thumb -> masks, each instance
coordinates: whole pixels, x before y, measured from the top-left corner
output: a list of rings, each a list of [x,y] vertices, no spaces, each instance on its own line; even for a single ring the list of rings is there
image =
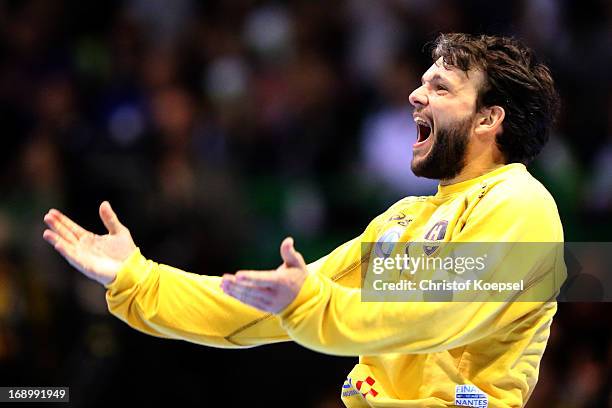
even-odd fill
[[[282,259],[287,266],[290,267],[306,268],[305,262],[301,254],[295,250],[293,238],[289,237],[282,242],[280,250]]]
[[[111,234],[115,234],[125,227],[119,222],[119,221],[115,213],[112,209],[108,201],[104,201],[100,206],[99,211],[100,216],[105,226]]]

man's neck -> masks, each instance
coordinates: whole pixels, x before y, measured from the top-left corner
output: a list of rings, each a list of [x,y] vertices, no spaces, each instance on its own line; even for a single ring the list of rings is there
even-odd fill
[[[462,171],[458,175],[453,178],[440,180],[440,185],[444,186],[458,183],[472,179],[483,175],[499,168],[505,166],[505,163],[488,163],[484,165],[478,163],[474,163],[465,166]]]

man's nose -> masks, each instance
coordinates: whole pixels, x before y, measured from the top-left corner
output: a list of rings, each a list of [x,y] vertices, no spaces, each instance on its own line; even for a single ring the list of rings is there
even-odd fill
[[[424,106],[428,104],[428,100],[427,96],[424,91],[424,86],[421,86],[416,89],[410,94],[409,99],[410,103],[415,107],[418,107],[419,105]]]

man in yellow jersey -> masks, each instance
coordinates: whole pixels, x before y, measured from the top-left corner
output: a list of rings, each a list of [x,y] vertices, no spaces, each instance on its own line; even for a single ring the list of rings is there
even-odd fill
[[[419,131],[413,149],[412,169],[416,175],[441,180],[437,194],[430,197],[409,197],[401,200],[371,222],[360,236],[342,245],[320,260],[307,265],[289,237],[280,246],[282,265],[271,271],[242,271],[221,278],[192,274],[146,259],[134,243],[127,228],[121,224],[107,201],[100,205],[100,217],[110,233],[101,237],[87,231],[53,208],[46,216],[44,238],[79,271],[106,286],[109,311],[133,327],[152,335],[219,347],[238,348],[291,340],[323,353],[360,357],[341,388],[342,399],[347,407],[524,407],[534,388],[556,306],[554,296],[535,302],[361,302],[361,267],[371,261],[362,251],[361,243],[394,242],[563,242],[563,231],[555,203],[544,187],[527,172],[525,165],[542,150],[559,102],[548,67],[537,62],[529,49],[514,40],[500,37],[447,34],[438,36],[432,51],[433,65],[423,74],[422,83],[409,97]],[[513,277],[528,280],[564,269],[562,258],[548,262],[536,257],[517,260],[507,257],[498,265],[512,270]]]

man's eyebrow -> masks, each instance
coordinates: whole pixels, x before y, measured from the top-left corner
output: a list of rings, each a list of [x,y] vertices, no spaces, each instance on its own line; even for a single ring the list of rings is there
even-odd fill
[[[443,82],[450,85],[451,84],[449,80],[446,78],[441,76],[441,75],[437,73],[433,75],[433,77],[427,82],[433,82],[438,81]],[[426,83],[425,78],[423,75],[421,78],[421,83],[424,84]]]

